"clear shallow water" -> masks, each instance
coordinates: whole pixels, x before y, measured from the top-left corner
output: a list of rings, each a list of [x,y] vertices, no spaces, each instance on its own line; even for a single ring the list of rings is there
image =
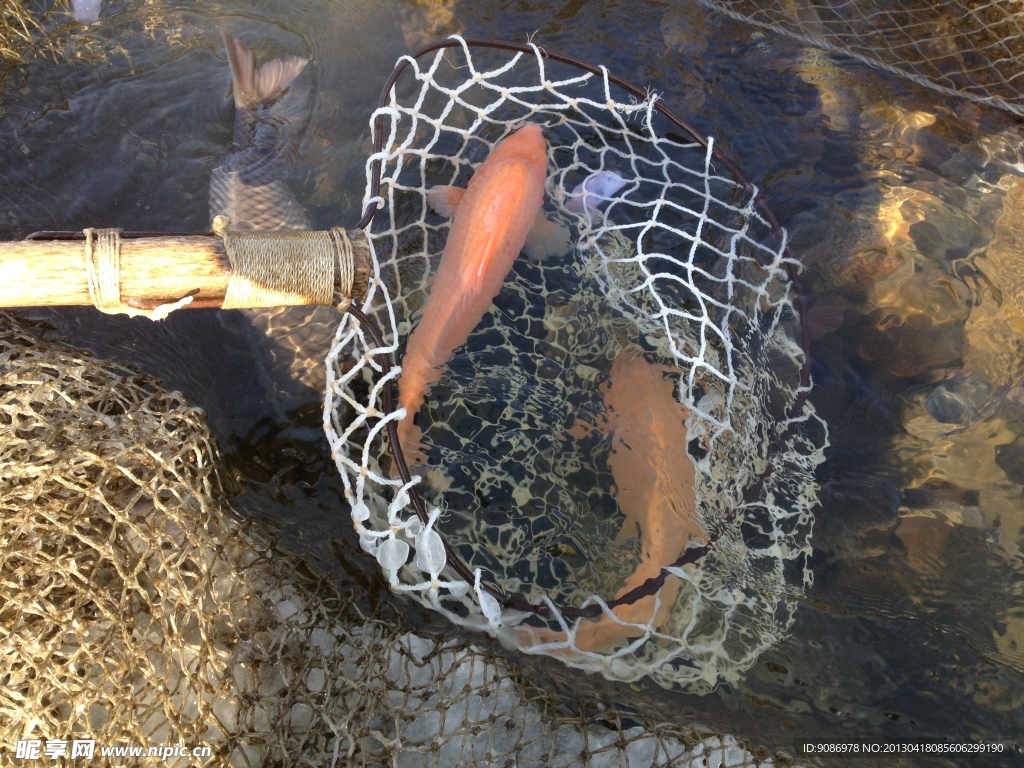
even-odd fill
[[[1013,120],[878,74],[860,64],[828,58],[682,3],[522,3],[510,15],[504,3],[468,3],[430,10],[401,3],[128,3],[68,37],[69,62],[37,64],[7,82],[0,127],[0,235],[9,239],[37,229],[119,225],[127,229],[204,230],[208,222],[206,194],[210,171],[231,136],[228,74],[215,25],[240,33],[263,57],[290,52],[313,57],[316,96],[294,185],[317,227],[356,222],[372,105],[397,56],[436,33],[525,39],[608,66],[617,74],[661,93],[667,104],[707,134],[760,186],[808,265],[804,281],[813,299],[814,404],[830,425],[832,447],[820,472],[821,504],[815,527],[815,583],[800,606],[791,636],[762,658],[742,683],[699,699],[641,685],[639,693],[578,675],[553,662],[536,665],[567,692],[587,686],[643,715],[701,724],[777,749],[811,737],[1021,739],[1024,696],[1024,616],[1021,557],[1024,467],[1021,329],[1018,233],[1010,212],[1018,207]],[[158,327],[78,310],[57,315],[64,332],[102,353],[135,360],[207,408],[244,490],[238,508],[281,529],[288,543],[332,567],[340,552],[352,561],[363,556],[327,538],[349,541],[350,526],[317,429],[317,394],[310,392],[307,406],[284,416],[269,407],[253,338],[242,324],[214,313],[185,313]]]

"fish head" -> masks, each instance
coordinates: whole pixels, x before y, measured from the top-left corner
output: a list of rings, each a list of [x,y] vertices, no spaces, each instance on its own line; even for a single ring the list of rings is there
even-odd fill
[[[534,123],[527,123],[497,144],[486,161],[488,165],[498,165],[507,162],[515,162],[525,164],[533,171],[539,170],[543,177],[547,175],[547,145],[541,127]]]

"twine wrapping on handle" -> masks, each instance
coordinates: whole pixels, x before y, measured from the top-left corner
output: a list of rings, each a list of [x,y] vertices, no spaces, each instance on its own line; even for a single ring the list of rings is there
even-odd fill
[[[225,215],[214,218],[213,231],[222,238],[232,268],[223,304],[224,309],[297,305],[333,305],[345,312],[350,305],[355,272],[353,246],[346,230],[336,227],[328,231],[276,232],[229,231],[230,221]]]
[[[130,317],[141,316],[156,321],[166,318],[171,312],[192,302],[193,296],[187,295],[177,301],[159,305],[152,309],[140,309],[123,303],[121,296],[120,278],[121,256],[121,231],[115,228],[98,229],[88,228],[83,231],[85,238],[85,262],[88,287],[90,298],[97,309],[108,314],[123,314]]]

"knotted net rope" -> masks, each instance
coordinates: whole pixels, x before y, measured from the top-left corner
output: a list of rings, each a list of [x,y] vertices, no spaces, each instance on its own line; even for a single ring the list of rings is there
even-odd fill
[[[941,92],[960,96],[1020,115],[1024,113],[1024,15],[1018,0],[989,0],[981,3],[968,0],[861,0],[839,3],[805,0],[783,3],[753,2],[749,0],[699,0],[703,5],[730,17],[797,39],[817,48],[849,56]]]
[[[461,626],[487,631],[515,649],[552,656],[621,681],[649,676],[661,685],[703,692],[738,676],[786,632],[793,619],[793,597],[812,579],[807,563],[815,497],[814,468],[822,461],[827,432],[806,399],[810,384],[786,240],[751,186],[713,144],[661,111],[655,96],[638,92],[601,69],[551,58],[535,46],[482,47],[457,38],[402,60],[373,119],[377,150],[367,164],[366,210],[382,207],[366,230],[374,251],[374,277],[361,310],[385,331],[380,343],[356,316],[344,319],[329,359],[324,421],[363,549],[377,559],[393,590],[408,593]],[[427,206],[427,190],[438,184],[464,185],[495,144],[527,121],[543,125],[549,146],[545,215],[571,230],[574,246],[568,254],[538,262],[521,255],[487,316],[446,365],[418,417],[429,452],[428,466],[407,481],[390,477],[390,392],[401,371],[383,362],[390,355],[400,362],[407,336],[418,320],[451,223]],[[609,370],[624,353],[669,370],[677,398],[687,411],[685,450],[696,471],[696,516],[706,536],[670,556],[638,589],[616,594],[644,557],[637,532],[624,525],[608,463],[613,441],[599,435]],[[617,174],[623,188],[588,205],[572,192],[604,172]],[[612,639],[599,645],[581,640],[599,623],[612,627]],[[646,599],[656,607],[640,620],[626,608]]]
[[[575,702],[571,713],[560,699],[530,682],[529,674],[492,651],[412,626],[387,594],[366,595],[367,578],[354,561],[349,575],[330,579],[285,549],[258,523],[235,514],[222,491],[220,458],[202,412],[146,375],[53,340],[55,329],[0,313],[0,541],[0,762],[4,765],[163,765],[169,768],[370,767],[446,768],[453,766],[557,765],[566,768],[698,768],[710,764],[733,767],[765,765],[729,735],[708,736],[708,729],[623,719],[611,706],[588,697]],[[34,744],[38,758],[17,750]],[[127,749],[158,750],[141,757]],[[74,756],[75,743],[91,750]]]

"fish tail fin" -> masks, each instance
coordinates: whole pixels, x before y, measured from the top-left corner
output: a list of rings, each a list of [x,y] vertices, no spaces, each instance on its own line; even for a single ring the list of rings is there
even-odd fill
[[[251,109],[261,104],[270,103],[278,99],[287,88],[304,69],[310,60],[295,56],[286,56],[277,58],[257,67],[254,53],[243,43],[235,39],[225,30],[220,29],[231,68],[235,104],[238,109]]]

